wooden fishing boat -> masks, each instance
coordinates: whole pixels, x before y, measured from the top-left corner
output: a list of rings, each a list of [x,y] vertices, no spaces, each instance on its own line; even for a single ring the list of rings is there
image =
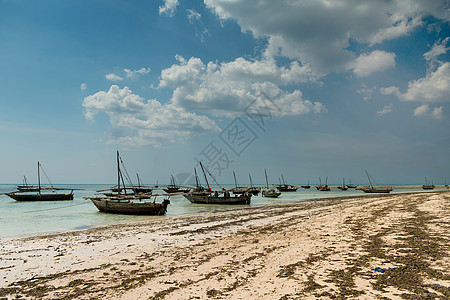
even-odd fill
[[[37,166],[38,180],[38,186],[33,186],[28,184],[25,177],[25,184],[21,186],[17,186],[18,190],[14,192],[6,193],[9,197],[17,201],[56,201],[73,200],[73,189],[61,188],[55,188],[50,182],[50,187],[41,187],[40,172],[42,166],[38,160]],[[49,182],[48,177],[42,169]],[[68,191],[66,192],[60,192],[62,191]]]
[[[259,187],[253,186],[253,184],[252,179],[250,174],[249,173],[250,185],[250,189],[249,187],[248,192],[255,196],[259,194],[261,190],[261,188]]]
[[[337,186],[337,188],[343,191],[348,190],[348,188],[345,184],[345,179],[343,176],[343,181],[342,186]]]
[[[330,188],[327,184],[328,175],[326,178],[325,185],[319,185],[321,186],[317,189],[320,191],[330,191]]]
[[[167,207],[170,203],[169,198],[165,199],[160,203],[156,203],[156,197],[161,196],[167,196],[166,194],[136,193],[133,190],[131,194],[127,194],[127,190],[131,189],[125,186],[124,175],[120,167],[121,163],[123,163],[117,150],[117,176],[118,180],[116,188],[115,187],[111,193],[106,193],[102,196],[98,196],[84,197],[84,198],[92,201],[99,211],[109,213],[140,215],[163,215],[167,212]]]
[[[233,174],[235,183],[235,187],[229,191],[236,195],[243,194],[248,192],[248,187],[245,187],[239,186],[238,187],[235,173],[233,170]]]
[[[302,185],[300,186],[304,189],[310,189],[310,186],[309,181],[308,179],[308,184],[306,185]]]
[[[144,193],[147,194],[152,193],[153,190],[154,189],[148,186],[142,185],[142,183],[138,174],[136,174],[137,176],[137,180],[138,184],[137,186],[133,186],[132,189],[135,192],[133,193],[140,194]]]
[[[265,169],[266,187],[267,188],[262,190],[262,195],[265,197],[274,198],[278,198],[281,194],[281,192],[275,189],[271,188],[269,188],[268,179],[266,169]]]
[[[98,197],[84,197],[87,199],[91,200],[98,210],[102,212],[111,213],[121,214],[142,215],[163,215],[166,213],[168,204],[170,204],[170,199],[165,199],[160,203],[156,203],[156,197],[161,195],[156,194],[154,195],[128,195],[105,197],[106,196]],[[147,201],[152,198],[154,198],[154,201]]]
[[[212,191],[207,178],[206,172],[204,168],[202,163],[200,162],[201,167],[207,184],[207,190],[201,189],[198,181],[196,176],[197,184],[197,188],[191,192],[183,194],[184,197],[192,203],[203,204],[225,204],[229,205],[246,204],[250,204],[252,194],[245,192],[241,194],[236,194],[232,197],[229,192],[222,188],[222,191]]]
[[[170,184],[165,187],[167,188],[163,188],[164,191],[169,194],[178,193],[186,193],[190,191],[190,189],[183,188],[177,184],[173,175],[171,175]]]
[[[371,178],[368,173],[366,169],[365,171],[367,176],[370,184],[370,186],[365,186],[360,189],[366,193],[390,193],[393,189],[392,187],[388,186],[373,186]]]
[[[431,190],[435,188],[435,184],[434,186],[433,183],[429,184],[429,181],[428,183],[426,176],[425,179],[425,183],[426,184],[422,185],[422,189],[425,190]]]
[[[282,179],[282,183],[281,180],[279,185],[277,185],[277,189],[281,192],[293,192],[297,191],[298,187],[291,185],[286,184],[285,180],[283,175],[281,175]]]
[[[357,185],[353,184],[352,183],[350,178],[350,183],[348,184],[347,185],[348,188],[352,189],[353,188],[357,188]]]

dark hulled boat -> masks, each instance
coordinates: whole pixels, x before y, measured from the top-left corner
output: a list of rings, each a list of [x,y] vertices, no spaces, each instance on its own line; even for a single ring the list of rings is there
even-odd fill
[[[163,188],[164,191],[169,194],[178,193],[185,193],[189,192],[189,189],[187,189],[183,188],[178,185],[177,184],[173,175],[171,175],[171,177],[170,184],[165,187],[167,188]]]
[[[125,186],[124,175],[120,167],[120,163],[123,163],[117,150],[117,173],[118,179],[117,186],[109,193],[104,193],[104,196],[83,197],[92,201],[99,211],[109,213],[140,215],[163,215],[166,213],[168,204],[170,204],[170,199],[165,199],[160,203],[156,203],[156,196],[162,196],[161,194],[141,193],[135,193],[131,187],[132,193],[127,195],[127,190],[131,190]]]
[[[133,195],[124,195],[122,196],[100,197],[89,197],[89,198],[97,208],[101,212],[122,214],[141,215],[164,215],[166,212],[168,204],[170,204],[170,200],[164,199],[162,203],[157,203],[154,201],[143,201],[160,195],[145,196]]]
[[[428,183],[426,176],[425,179],[425,183],[426,184],[422,185],[422,189],[425,190],[431,190],[435,188],[435,184],[434,186],[433,183],[429,184],[429,181]]]
[[[279,185],[277,185],[277,189],[281,192],[293,192],[297,191],[298,187],[291,185],[286,184],[285,180],[283,175],[281,175],[282,179],[282,184],[281,181]]]
[[[371,179],[367,171],[366,169],[365,171],[367,176],[370,184],[370,186],[365,186],[360,189],[366,193],[389,193],[393,190],[392,187],[388,186],[373,186]]]
[[[73,189],[64,189],[56,188],[50,183],[51,187],[42,187],[40,179],[40,170],[42,166],[38,160],[37,173],[38,171],[38,186],[33,186],[28,184],[25,177],[25,181],[24,185],[17,186],[18,190],[14,192],[6,193],[9,197],[17,201],[56,201],[73,200]],[[71,192],[60,192],[63,191],[70,191]],[[48,178],[44,171],[45,176]]]
[[[268,180],[268,178],[267,173],[265,168],[266,187],[266,189],[263,189],[262,192],[262,196],[272,198],[278,198],[281,194],[281,192],[275,189],[269,187]]]
[[[308,179],[308,184],[306,185],[301,185],[301,188],[306,189],[310,189],[310,186],[309,181]]]
[[[231,196],[229,192],[223,189],[222,191],[212,191],[209,185],[205,170],[202,163],[200,162],[201,167],[204,175],[207,186],[207,191],[200,186],[196,172],[194,168],[197,188],[192,191],[188,193],[183,194],[184,197],[192,203],[207,204],[228,204],[232,205],[243,204],[250,204],[252,194],[246,192],[232,196]]]

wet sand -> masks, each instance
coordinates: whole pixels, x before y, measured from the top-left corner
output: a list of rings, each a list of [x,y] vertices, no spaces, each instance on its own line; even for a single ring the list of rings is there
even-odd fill
[[[0,298],[79,299],[322,299],[450,299],[450,192],[432,192],[324,199],[175,217],[152,218],[147,222],[17,239],[0,239]]]

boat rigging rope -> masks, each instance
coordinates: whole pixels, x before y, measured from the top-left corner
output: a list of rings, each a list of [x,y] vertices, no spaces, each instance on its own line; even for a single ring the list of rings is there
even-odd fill
[[[85,202],[81,203],[65,206],[53,208],[38,210],[30,211],[26,211],[23,213],[31,213],[47,211],[56,210],[60,209],[73,207],[81,205],[90,204],[90,202]]]
[[[211,177],[218,186],[222,189],[224,189],[217,181],[214,176],[210,173],[208,169],[204,166],[204,168],[206,171]]]
[[[49,179],[41,164],[39,162],[39,165],[46,178],[50,184],[53,189],[55,189],[55,188]]]
[[[131,181],[130,177],[125,166],[121,157],[120,156],[120,161],[125,172],[125,177],[132,188],[134,186]]]

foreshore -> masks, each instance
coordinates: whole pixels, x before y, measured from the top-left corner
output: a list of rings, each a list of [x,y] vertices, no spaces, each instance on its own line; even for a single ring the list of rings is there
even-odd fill
[[[334,299],[450,299],[450,192],[440,192],[377,195],[322,199],[181,216],[153,218],[149,221],[126,225],[109,226],[86,230],[15,239],[0,239],[0,298],[45,299]]]

